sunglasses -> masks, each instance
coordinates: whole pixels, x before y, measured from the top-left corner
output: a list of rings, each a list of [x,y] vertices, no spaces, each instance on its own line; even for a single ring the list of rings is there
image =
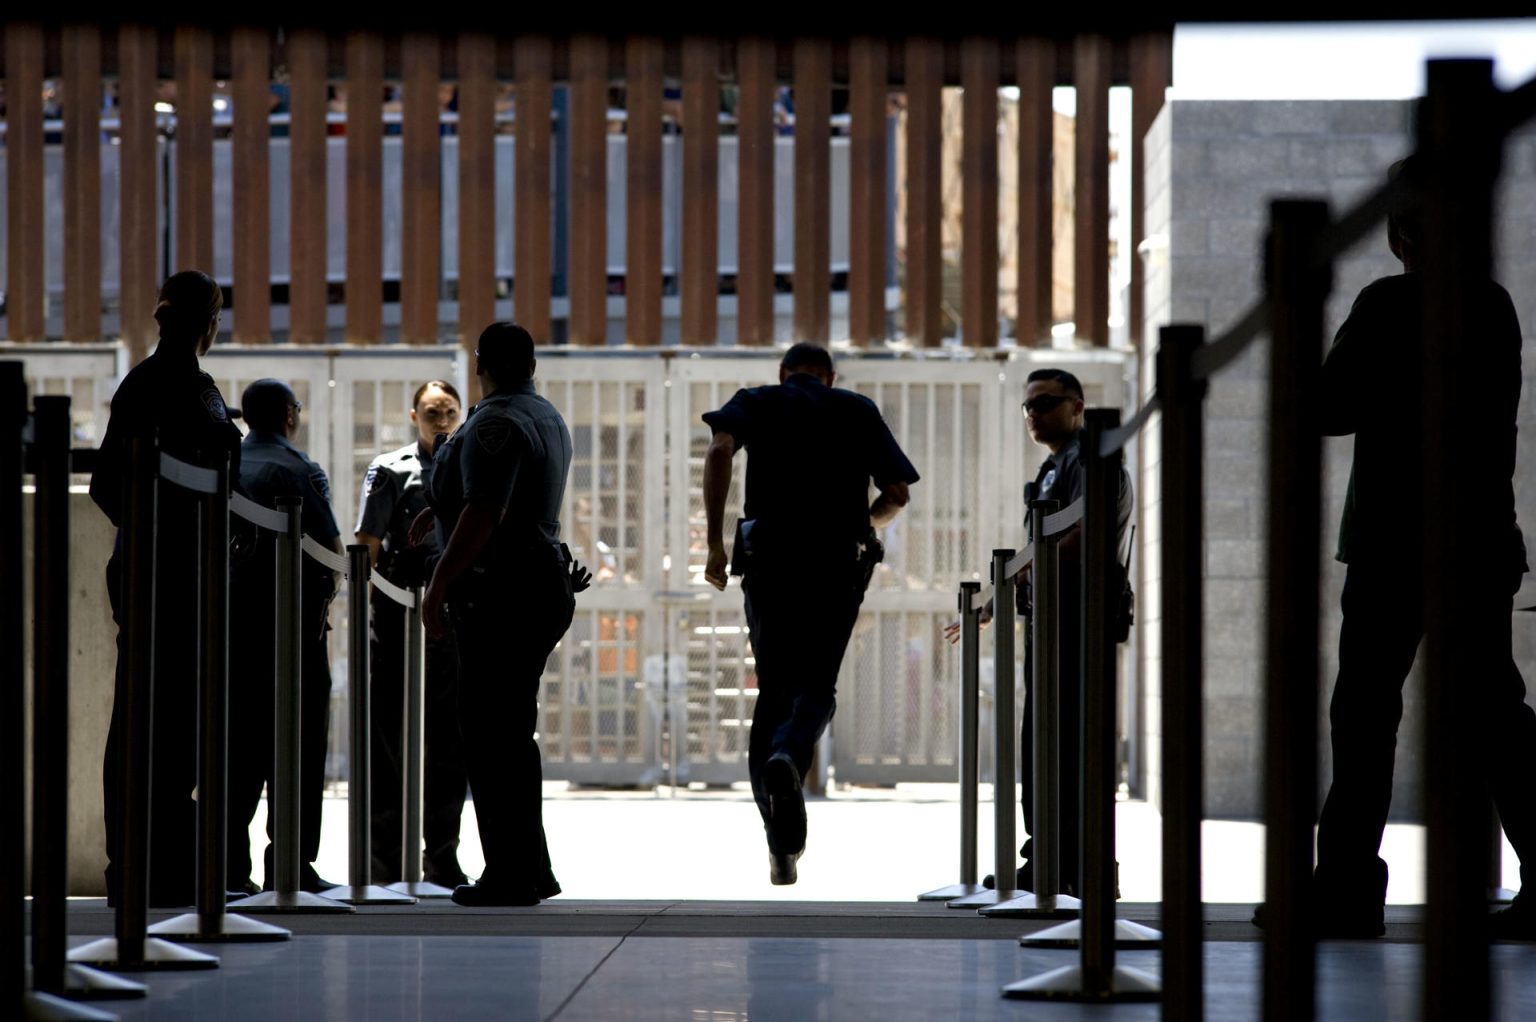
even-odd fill
[[[1041,395],[1023,402],[1023,408],[1027,413],[1036,414],[1048,414],[1063,403],[1077,399],[1069,395]]]

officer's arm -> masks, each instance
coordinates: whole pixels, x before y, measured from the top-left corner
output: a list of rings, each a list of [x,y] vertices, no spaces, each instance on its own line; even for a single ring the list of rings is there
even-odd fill
[[[452,583],[476,563],[504,514],[504,509],[498,505],[487,501],[470,501],[465,507],[457,522],[433,575],[430,586],[440,594],[445,594]]]
[[[707,519],[707,540],[711,549],[723,548],[723,526],[725,505],[732,477],[732,461],[736,448],[734,435],[727,432],[716,432],[706,454],[703,473],[703,493]]]
[[[359,543],[368,546],[370,557],[370,566],[376,567],[382,547],[382,538],[359,532],[354,537]]]
[[[870,523],[873,528],[880,529],[891,523],[910,500],[909,485],[904,482],[894,482],[881,488],[879,495],[870,509]]]

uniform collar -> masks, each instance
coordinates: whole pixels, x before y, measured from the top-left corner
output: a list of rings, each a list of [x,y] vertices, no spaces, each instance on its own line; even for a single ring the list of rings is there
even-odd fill
[[[819,378],[809,373],[797,372],[790,375],[786,378],[783,385],[809,389],[830,389]]]
[[[482,398],[480,404],[492,400],[500,400],[519,395],[535,395],[537,391],[533,380],[531,379],[522,382],[501,387]]]
[[[252,429],[245,438],[247,442],[264,443],[279,446],[299,454],[297,449],[288,438],[277,432],[264,430]]]

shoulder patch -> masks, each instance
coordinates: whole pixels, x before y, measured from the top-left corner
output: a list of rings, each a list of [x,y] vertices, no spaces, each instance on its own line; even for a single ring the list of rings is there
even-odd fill
[[[371,494],[376,489],[380,482],[380,476],[379,469],[377,464],[371,464],[367,470],[364,483],[364,492]]]
[[[488,453],[499,454],[506,446],[511,436],[513,428],[512,423],[502,416],[486,416],[476,426],[475,435],[478,442]]]
[[[315,469],[308,474],[309,481],[315,490],[328,498],[329,496],[329,489],[328,478],[323,470]]]
[[[219,392],[216,387],[209,387],[200,394],[201,400],[213,420],[222,422],[228,419],[226,407]]]

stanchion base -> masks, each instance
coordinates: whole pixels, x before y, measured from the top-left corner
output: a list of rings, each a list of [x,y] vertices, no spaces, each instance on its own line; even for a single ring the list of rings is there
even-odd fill
[[[948,901],[958,898],[971,896],[987,889],[976,883],[969,884],[960,883],[923,893],[917,896],[917,901],[921,902],[934,901]]]
[[[1081,920],[1074,920],[1031,934],[1019,937],[1019,945],[1032,948],[1075,949],[1081,946]],[[1114,930],[1114,947],[1123,950],[1144,950],[1161,948],[1162,936],[1160,931],[1132,921],[1116,919]]]
[[[33,992],[24,996],[21,1017],[29,1022],[118,1022],[118,1016],[49,994]]]
[[[1157,978],[1140,970],[1122,966],[1114,967],[1109,989],[1090,990],[1086,987],[1082,968],[1078,966],[1067,966],[1002,987],[1002,997],[1014,999],[1059,1000],[1104,1003],[1155,1002],[1160,998],[1161,990]]]
[[[1015,918],[1071,919],[1080,915],[1082,904],[1079,899],[1067,895],[1043,896],[1030,893],[1022,893],[1009,900],[978,909],[978,914],[986,917]]]
[[[1517,892],[1503,887],[1492,887],[1489,892],[1489,900],[1490,904],[1508,904],[1514,901]]]
[[[452,889],[425,881],[400,881],[385,886],[386,890],[418,899],[428,899],[451,898],[453,893]]]
[[[222,923],[218,932],[205,933],[202,929],[201,916],[195,912],[180,915],[149,927],[147,932],[155,936],[183,943],[222,943],[283,941],[291,938],[291,931],[239,915],[226,912],[222,915]]]
[[[136,999],[145,997],[147,993],[146,985],[137,981],[79,964],[67,963],[65,967],[65,995],[69,1000],[84,1001],[126,999]]]
[[[372,905],[407,905],[416,903],[416,898],[374,885],[355,885],[353,886],[339,886],[323,892],[322,896],[331,899],[353,905],[365,904]]]
[[[973,894],[948,900],[946,907],[952,909],[978,909],[1013,900],[1026,892],[1012,891],[1002,894],[993,889],[982,888]]]
[[[231,911],[237,910],[241,913],[289,913],[294,914],[317,913],[344,913],[356,911],[352,907],[330,898],[307,892],[282,892],[270,891],[260,893],[228,904],[227,909]]]
[[[69,961],[117,971],[161,971],[207,969],[217,968],[220,964],[217,957],[163,940],[147,937],[144,941],[142,959],[127,961],[119,959],[117,938],[108,936],[69,951],[67,957]]]

